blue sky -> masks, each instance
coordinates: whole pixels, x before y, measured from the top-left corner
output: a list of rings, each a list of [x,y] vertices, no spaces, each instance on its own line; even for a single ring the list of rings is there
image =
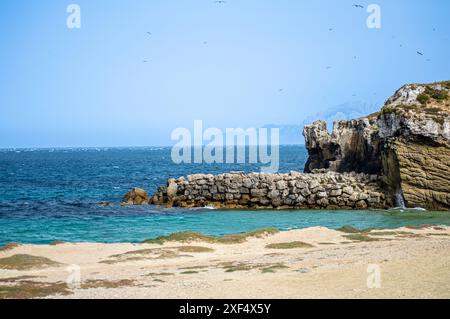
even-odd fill
[[[210,0],[70,0],[29,1],[25,0],[1,0],[0,8],[0,147],[134,146],[170,145],[170,132],[177,127],[192,127],[195,119],[203,120],[206,127],[258,127],[268,124],[300,124],[305,118],[343,103],[358,101],[380,105],[398,88],[405,83],[428,82],[450,79],[450,42],[449,1],[381,0],[363,1],[331,0],[327,1],[273,0],[229,0],[223,5]],[[382,29],[370,29],[365,25],[368,14],[365,9],[352,7],[353,3],[381,5]],[[71,2],[81,6],[81,29],[67,29],[66,24],[66,8]]]

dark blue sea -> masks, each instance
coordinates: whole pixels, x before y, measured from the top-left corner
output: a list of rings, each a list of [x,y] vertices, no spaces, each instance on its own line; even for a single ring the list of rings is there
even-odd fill
[[[133,187],[142,187],[151,195],[159,185],[165,185],[167,179],[197,173],[209,173],[216,174],[232,171],[259,172],[261,164],[174,164],[171,159],[171,149],[167,147],[150,147],[145,148],[45,149],[0,150],[0,245],[11,242],[44,244],[56,240],[72,242],[138,242],[161,235],[182,231],[196,231],[211,235],[219,235],[242,232],[267,227],[274,227],[284,230],[314,226],[326,226],[334,229],[348,224],[359,228],[393,228],[406,225],[431,224],[441,224],[450,225],[450,214],[441,212],[405,211],[396,210],[380,211],[228,211],[201,209],[168,209],[152,206],[120,207],[121,197]],[[302,146],[280,146],[280,172],[302,171],[307,157],[306,149]],[[99,207],[99,202],[111,202],[111,207]]]

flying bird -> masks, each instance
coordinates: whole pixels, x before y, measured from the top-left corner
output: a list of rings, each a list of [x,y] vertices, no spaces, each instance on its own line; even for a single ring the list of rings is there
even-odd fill
[[[415,52],[419,55],[423,56],[424,54],[421,52],[419,51]]]
[[[331,31],[329,32],[333,31],[333,28],[329,28],[328,31]]]
[[[364,6],[359,4],[354,4],[353,6],[356,8],[364,8]]]
[[[218,4],[223,4],[227,2],[223,0],[218,0],[214,2]]]
[[[327,66],[326,69],[331,69],[332,67],[331,66]]]
[[[145,32],[150,36],[153,34],[150,32]]]

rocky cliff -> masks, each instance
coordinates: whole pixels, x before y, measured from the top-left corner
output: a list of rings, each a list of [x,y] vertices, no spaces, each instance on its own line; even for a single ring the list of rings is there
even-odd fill
[[[304,129],[305,143],[309,153],[309,157],[305,166],[305,172],[309,173],[316,169],[327,169],[338,172],[361,172],[371,174],[376,174],[380,172],[381,168],[381,161],[379,156],[380,142],[376,127],[376,117],[368,117],[359,119],[347,121],[336,121],[331,134],[328,133],[325,121],[318,120],[311,125],[307,125]]]
[[[403,86],[388,100],[380,112],[367,117],[349,121],[336,121],[331,135],[327,130],[324,122],[318,121],[305,127],[304,134],[307,148],[310,155],[305,168],[305,173],[320,168],[341,172],[351,171],[382,175],[384,187],[390,196],[401,196],[408,207],[421,207],[429,209],[442,210],[450,210],[450,81],[430,84],[416,84]]]

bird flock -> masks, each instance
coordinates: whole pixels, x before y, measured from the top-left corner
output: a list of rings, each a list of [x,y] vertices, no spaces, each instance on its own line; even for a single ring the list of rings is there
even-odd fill
[[[218,5],[223,5],[227,3],[227,1],[223,0],[215,0],[214,3]],[[360,9],[364,9],[365,7],[364,5],[358,4],[351,5],[355,8]],[[424,56],[424,52],[418,50],[417,49],[416,54],[420,56]],[[149,30],[145,33],[151,38],[152,34]],[[330,32],[334,31],[334,27],[329,27],[328,30]],[[332,69],[332,66],[328,65],[327,67],[326,65],[326,70],[328,70]],[[284,92],[284,88],[281,88],[277,91],[281,92],[279,93]],[[147,63],[149,59],[145,59],[141,62],[146,63]],[[207,41],[203,41],[203,45],[207,45],[208,43]],[[427,58],[426,60],[427,62],[431,61],[431,59]],[[353,57],[355,61],[357,57],[356,55]],[[436,31],[436,28],[433,28],[433,32]],[[402,48],[403,44],[398,45]],[[395,35],[391,38],[395,39]],[[353,94],[354,97],[357,94]],[[376,95],[376,93],[373,94]]]

